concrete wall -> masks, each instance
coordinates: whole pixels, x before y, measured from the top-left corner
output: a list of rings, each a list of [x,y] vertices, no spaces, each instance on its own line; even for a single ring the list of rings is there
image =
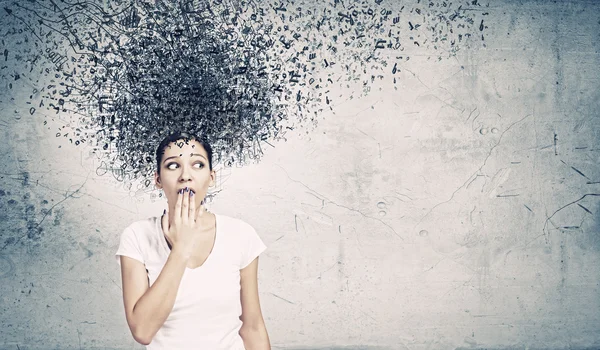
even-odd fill
[[[440,61],[416,57],[403,64],[395,90],[388,84],[364,97],[337,101],[333,111],[324,112],[317,128],[307,135],[299,132],[267,150],[261,163],[222,172],[222,191],[211,205],[211,210],[244,219],[255,227],[269,248],[260,258],[259,282],[263,311],[274,349],[326,348],[437,349],[527,348],[532,349],[600,348],[600,178],[599,5],[593,1],[496,1],[487,8],[485,45],[460,50],[455,58]],[[2,169],[0,173],[0,349],[139,349],[128,332],[122,305],[120,273],[113,257],[121,230],[132,221],[160,213],[164,204],[95,172],[100,163],[86,149],[69,147],[43,124],[41,114],[28,115],[26,101],[31,89],[24,79],[10,81],[5,70],[0,101]]]

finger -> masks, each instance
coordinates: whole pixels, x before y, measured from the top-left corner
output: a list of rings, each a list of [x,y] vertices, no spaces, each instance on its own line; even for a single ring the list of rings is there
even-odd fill
[[[196,208],[194,192],[191,190],[190,189],[189,196],[189,206],[188,217],[190,221],[190,222],[195,223],[195,212]]]
[[[166,208],[161,217],[161,224],[163,231],[163,233],[168,235],[169,231],[169,222],[168,211]]]
[[[181,190],[178,194],[177,200],[175,206],[174,214],[173,216],[173,220],[175,223],[179,223],[181,218],[181,210],[183,198],[183,193]]]
[[[187,187],[183,194],[181,211],[180,216],[181,214],[182,221],[183,223],[187,223],[189,218],[189,190]]]
[[[199,223],[202,219],[203,215],[205,211],[205,204],[204,200],[202,201],[201,201],[199,209],[195,214],[195,221]]]

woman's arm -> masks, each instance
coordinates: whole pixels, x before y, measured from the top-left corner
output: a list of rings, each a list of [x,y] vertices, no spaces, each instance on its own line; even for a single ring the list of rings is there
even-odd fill
[[[258,256],[246,267],[240,270],[241,288],[241,296],[242,314],[240,318],[243,323],[239,333],[243,340],[246,350],[271,350],[270,342],[260,307],[258,291],[257,271],[258,269]]]
[[[204,216],[205,208],[201,203],[200,209],[196,211],[195,202],[189,191],[180,190],[171,221],[166,210],[161,219],[162,232],[167,234],[167,238],[172,242],[172,248],[167,260],[155,282],[149,288],[145,267],[142,263],[131,258],[121,256],[121,267],[124,302],[127,322],[135,340],[144,345],[148,345],[165,322],[173,308],[179,287],[189,259],[202,239],[202,235],[197,233]]]
[[[148,345],[165,321],[173,308],[180,283],[187,264],[187,259],[185,255],[173,250],[170,254],[161,272],[151,287],[148,286],[147,273],[145,267],[140,261],[121,255],[121,267],[123,291],[123,297],[127,322],[135,340],[144,345]]]

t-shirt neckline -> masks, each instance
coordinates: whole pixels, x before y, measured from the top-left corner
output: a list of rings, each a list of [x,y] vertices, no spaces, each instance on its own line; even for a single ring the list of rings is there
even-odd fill
[[[219,232],[219,228],[220,224],[219,223],[220,219],[218,214],[214,213],[212,214],[215,215],[215,237],[212,248],[209,254],[203,263],[199,266],[195,268],[190,268],[186,266],[186,271],[192,271],[199,270],[206,265],[214,254],[216,250],[219,236],[220,236]],[[161,245],[168,256],[170,254],[170,250],[167,244],[166,238],[162,229],[162,216],[159,216],[157,222],[158,230],[160,238]]]

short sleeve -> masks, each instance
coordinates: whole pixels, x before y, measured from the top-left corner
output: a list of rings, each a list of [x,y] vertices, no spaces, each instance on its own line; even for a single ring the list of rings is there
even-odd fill
[[[117,251],[115,255],[118,264],[120,265],[120,257],[121,255],[129,257],[144,263],[144,259],[140,247],[139,242],[135,234],[135,232],[131,227],[127,227],[122,233],[120,239],[120,243]]]
[[[240,267],[240,270],[246,267],[267,248],[259,236],[256,231],[252,226],[248,225],[244,235],[244,244],[242,247],[242,255]]]

